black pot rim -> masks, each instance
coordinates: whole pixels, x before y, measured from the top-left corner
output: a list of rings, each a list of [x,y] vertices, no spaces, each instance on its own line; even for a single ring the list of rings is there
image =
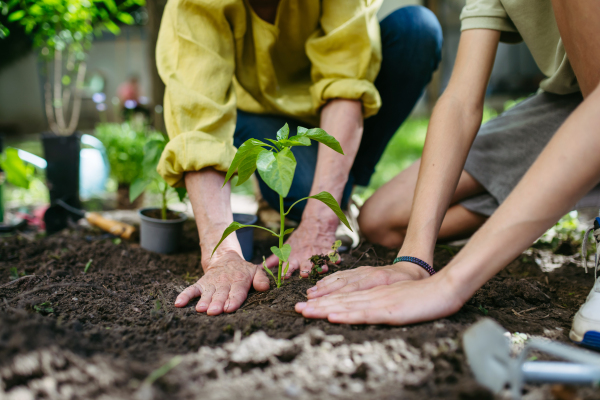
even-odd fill
[[[138,214],[142,220],[143,220],[155,223],[170,224],[185,222],[188,218],[187,214],[183,212],[177,212],[170,210],[171,211],[179,214],[181,218],[175,219],[171,219],[167,220],[151,218],[142,213],[146,211],[159,210],[161,209],[157,207],[147,207],[138,210]]]

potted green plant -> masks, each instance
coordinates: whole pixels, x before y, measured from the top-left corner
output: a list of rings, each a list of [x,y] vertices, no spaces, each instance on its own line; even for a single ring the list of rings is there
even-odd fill
[[[8,148],[2,152],[2,142],[0,139],[0,232],[5,231],[10,231],[21,224],[22,220],[11,220],[5,221],[5,214],[3,193],[4,187],[4,183],[7,182],[17,187],[29,189],[35,170],[34,166],[30,164],[25,164],[19,156],[17,148]]]
[[[141,220],[140,231],[140,242],[142,248],[155,252],[169,254],[177,251],[181,237],[183,225],[187,218],[186,213],[169,210],[167,205],[169,197],[174,191],[182,202],[186,194],[185,188],[172,189],[160,176],[156,171],[159,160],[167,142],[163,135],[147,140],[143,148],[144,152],[140,175],[134,179],[130,187],[130,199],[132,203],[151,185],[155,185],[160,194],[161,203],[160,207],[143,208],[138,211]]]
[[[297,162],[290,148],[297,146],[311,146],[311,139],[321,143],[343,155],[343,151],[338,141],[322,129],[318,128],[310,129],[298,127],[296,136],[289,137],[289,129],[287,122],[277,133],[277,140],[265,139],[273,144],[266,143],[256,139],[249,139],[240,146],[229,168],[225,180],[223,187],[237,170],[238,176],[237,186],[241,184],[251,177],[256,170],[267,185],[279,194],[280,206],[280,229],[277,233],[265,227],[244,224],[234,221],[227,227],[212,254],[213,254],[225,238],[235,231],[251,227],[266,230],[279,239],[279,245],[271,247],[271,251],[278,257],[279,263],[276,277],[267,267],[263,256],[263,266],[266,272],[273,277],[278,288],[283,284],[283,278],[286,274],[289,266],[288,260],[292,249],[289,244],[284,244],[285,235],[290,234],[295,228],[285,229],[285,217],[295,205],[304,200],[313,199],[319,200],[328,206],[348,228],[352,230],[345,216],[335,198],[328,192],[323,192],[297,200],[285,211],[283,199],[289,194]]]
[[[21,24],[32,40],[34,47],[38,49],[44,66],[43,73],[46,79],[44,86],[44,98],[46,115],[51,132],[41,135],[47,164],[46,176],[51,200],[62,199],[79,208],[79,163],[80,137],[76,132],[81,108],[83,84],[86,71],[86,53],[90,49],[94,36],[106,30],[116,35],[121,31],[116,23],[134,24],[134,17],[128,12],[132,7],[144,5],[146,0],[126,0],[118,4],[113,0],[13,0],[2,2],[2,14],[7,15],[7,21]],[[0,38],[10,34],[5,26],[0,26]]]
[[[143,199],[143,193],[133,202],[130,201],[130,187],[134,180],[142,174],[142,168],[144,157],[144,146],[149,140],[156,139],[160,140],[163,136],[159,133],[146,126],[137,127],[129,122],[121,123],[102,123],[97,125],[95,129],[95,135],[105,146],[110,169],[111,177],[116,180],[118,186],[117,193],[117,209],[136,209],[141,206]]]

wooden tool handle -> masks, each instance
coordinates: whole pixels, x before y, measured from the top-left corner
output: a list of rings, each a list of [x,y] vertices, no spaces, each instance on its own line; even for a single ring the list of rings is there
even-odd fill
[[[96,213],[91,212],[86,214],[86,218],[89,223],[100,228],[105,231],[120,237],[124,239],[130,239],[135,231],[135,227],[121,222],[107,219]]]

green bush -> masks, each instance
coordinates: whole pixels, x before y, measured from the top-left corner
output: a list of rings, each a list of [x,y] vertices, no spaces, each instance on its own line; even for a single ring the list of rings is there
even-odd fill
[[[142,172],[142,165],[144,158],[144,146],[147,141],[153,139],[164,139],[162,134],[147,127],[138,128],[130,123],[116,124],[118,123],[105,123],[96,125],[95,135],[105,146],[111,170],[111,176],[120,184],[131,184]]]

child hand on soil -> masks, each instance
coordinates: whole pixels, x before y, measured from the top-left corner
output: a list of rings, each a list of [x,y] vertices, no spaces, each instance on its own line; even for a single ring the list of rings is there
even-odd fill
[[[423,268],[414,264],[406,262],[402,262],[392,265],[379,267],[363,266],[352,270],[340,271],[328,276],[317,282],[315,286],[307,290],[307,298],[314,299],[326,295],[332,295],[370,289],[382,285],[388,285],[403,281],[419,280],[430,276]]]
[[[332,323],[355,324],[378,324],[401,325],[416,323],[440,318],[455,313],[469,297],[464,298],[459,287],[449,284],[451,282],[442,272],[426,279],[403,281],[356,292],[334,294],[324,297],[310,299],[306,302],[296,304],[295,310],[308,318],[326,318]]]

